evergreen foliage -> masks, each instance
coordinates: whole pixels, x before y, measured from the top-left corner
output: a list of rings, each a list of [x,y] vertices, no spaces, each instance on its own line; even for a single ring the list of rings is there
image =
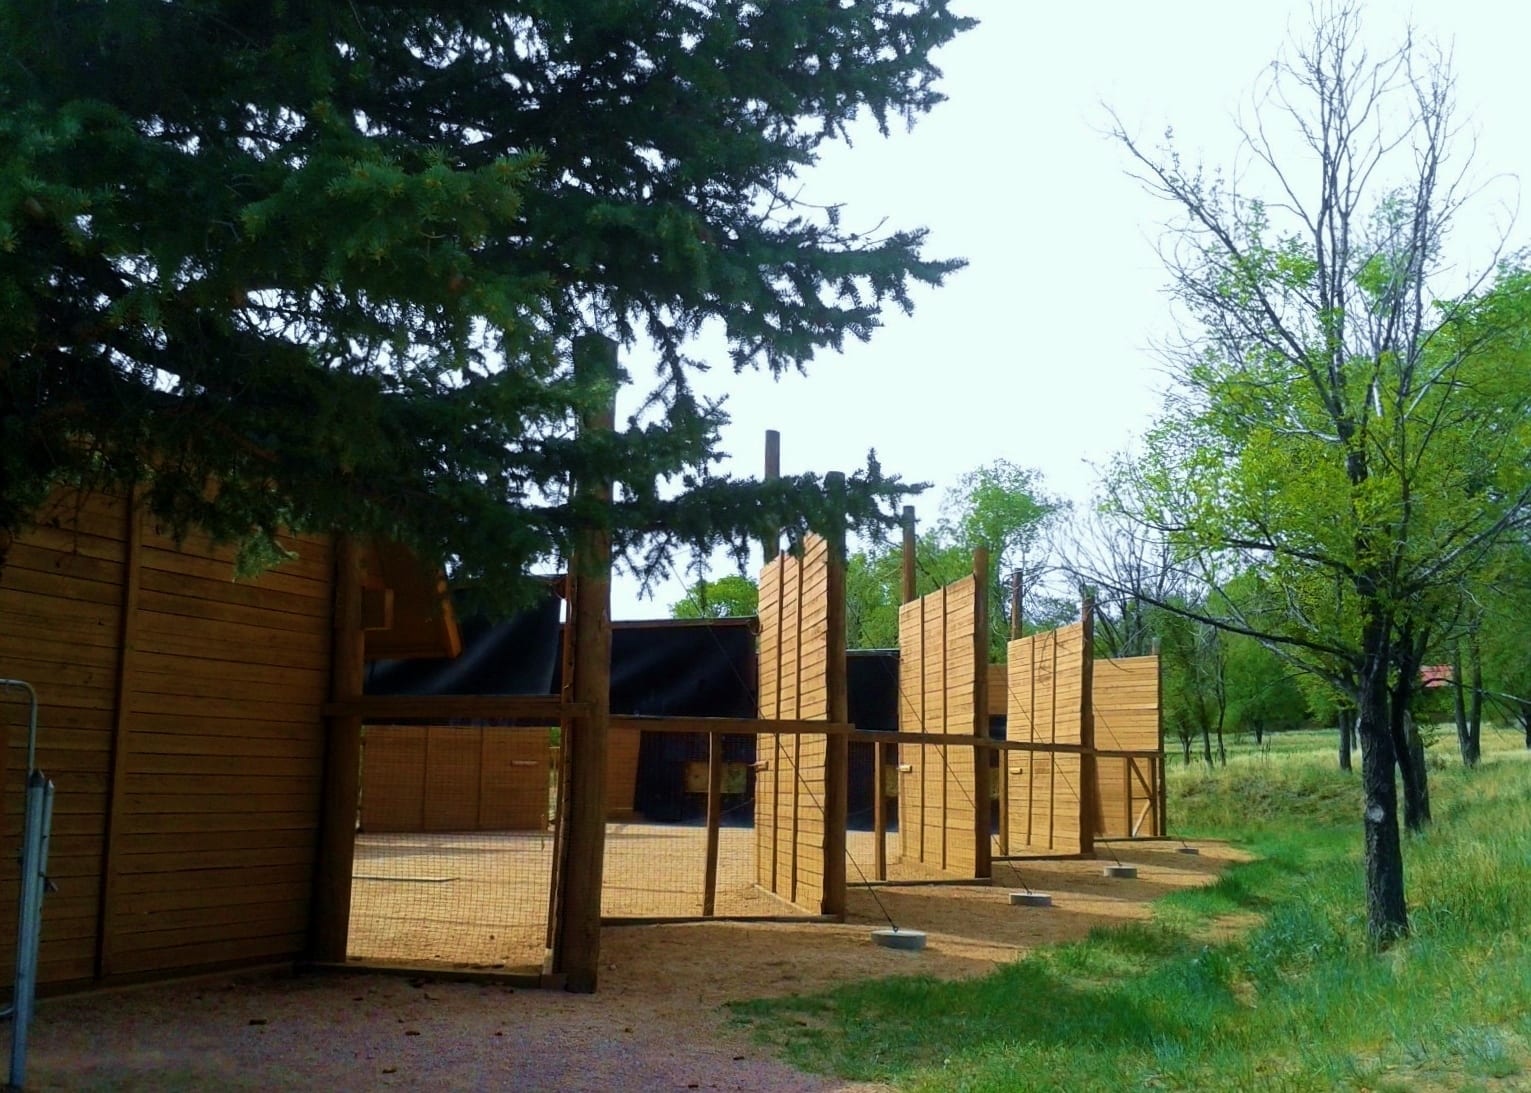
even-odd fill
[[[569,502],[570,477],[615,477],[614,542],[633,569],[662,572],[679,544],[736,541],[765,524],[797,531],[830,519],[817,478],[743,484],[713,472],[722,409],[692,394],[690,344],[705,325],[723,329],[734,368],[803,369],[819,351],[871,336],[883,307],[910,308],[913,285],[936,285],[961,263],[926,258],[923,231],[862,232],[796,197],[799,175],[859,117],[911,123],[940,100],[931,52],[967,26],[943,0],[765,4],[510,0],[501,4],[98,0],[61,6],[22,0],[0,7],[0,529],[14,530],[60,479],[119,489],[137,483],[160,518],[255,541],[283,526],[392,535],[489,588],[512,589],[530,565],[566,550],[578,514]],[[610,396],[610,381],[576,382],[574,346],[590,336],[657,347],[662,369],[643,414],[611,437],[577,437],[574,421]],[[879,521],[904,490],[872,461],[850,484],[851,521]]]

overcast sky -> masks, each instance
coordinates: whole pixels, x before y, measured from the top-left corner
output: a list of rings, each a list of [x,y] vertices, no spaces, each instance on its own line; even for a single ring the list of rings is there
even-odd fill
[[[1309,23],[1307,0],[1029,3],[1022,0],[957,0],[954,7],[982,22],[938,54],[948,100],[916,125],[883,141],[870,126],[853,148],[833,148],[805,183],[810,200],[844,203],[848,228],[927,226],[930,255],[969,260],[944,288],[918,294],[913,317],[892,313],[870,342],[818,357],[805,376],[732,375],[725,360],[700,385],[711,394],[727,394],[732,423],[723,434],[735,474],[759,474],[765,429],[782,431],[784,472],[855,470],[874,447],[886,471],[934,486],[916,502],[922,521],[934,516],[941,494],[964,472],[1000,457],[1041,470],[1050,489],[1082,504],[1090,496],[1099,466],[1149,422],[1165,382],[1151,346],[1168,328],[1163,272],[1154,249],[1170,211],[1140,192],[1105,132],[1108,105],[1151,144],[1171,124],[1182,152],[1213,164],[1231,164],[1237,145],[1233,115],[1249,109],[1251,89],[1295,28]],[[1454,50],[1460,116],[1477,142],[1476,174],[1490,185],[1480,219],[1462,234],[1487,240],[1531,171],[1523,71],[1531,7],[1488,0],[1420,0],[1411,4],[1373,1],[1363,11],[1367,39],[1379,48],[1395,43],[1408,24]],[[618,579],[612,603],[617,618],[663,617],[683,589],[674,581],[643,601],[634,582]],[[719,559],[712,576],[733,572],[732,563]],[[1526,238],[1524,215],[1513,238]]]

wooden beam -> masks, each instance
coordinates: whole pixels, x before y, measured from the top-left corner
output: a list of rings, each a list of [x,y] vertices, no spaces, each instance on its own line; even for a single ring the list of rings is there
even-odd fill
[[[608,719],[611,729],[634,729],[653,732],[662,732],[743,735],[820,735],[849,737],[854,734],[854,726],[847,722],[795,719],[739,719],[712,717],[679,717],[624,715],[613,715]],[[887,734],[878,733],[872,735],[883,736]]]
[[[356,822],[360,795],[361,718],[352,712],[328,716],[321,815],[309,934],[309,957],[316,962],[344,963],[347,954]],[[341,536],[335,545],[335,582],[332,627],[331,698],[336,705],[357,701],[362,694],[365,669],[365,635],[362,628],[361,551],[350,536]]]
[[[828,541],[827,618],[827,656],[825,675],[829,721],[839,723],[848,722],[846,582],[845,476],[840,471],[826,475],[826,485],[833,509],[833,523]],[[848,820],[848,742],[844,735],[832,735],[827,738],[825,763],[823,892],[821,912],[843,921],[846,911],[846,843]]]
[[[610,611],[611,554],[610,507],[613,492],[610,479],[575,483],[575,506],[584,516],[576,534],[571,576],[578,584],[569,624],[573,633],[573,701],[588,706],[588,712],[565,722],[568,739],[563,742],[568,768],[568,796],[560,909],[559,948],[554,954],[553,973],[565,975],[566,990],[586,994],[596,989],[598,978],[605,827],[605,788],[610,705],[611,638]],[[604,386],[604,395],[581,423],[584,435],[607,433],[615,430],[615,400],[619,373],[616,342],[604,336],[590,335],[577,340],[574,351],[575,377],[585,386]]]
[[[110,776],[101,869],[102,881],[98,910],[95,963],[95,975],[98,980],[112,975],[113,922],[116,901],[122,814],[127,797],[126,782],[131,743],[134,653],[137,639],[142,541],[142,515],[138,489],[133,489],[125,501],[124,563],[118,662],[116,679]]]
[[[558,724],[565,717],[589,716],[590,704],[565,703],[556,695],[440,695],[430,696],[389,695],[359,696],[337,699],[324,706],[325,715],[331,717],[353,717],[370,723],[421,722],[473,719],[519,721],[528,725],[546,727]]]

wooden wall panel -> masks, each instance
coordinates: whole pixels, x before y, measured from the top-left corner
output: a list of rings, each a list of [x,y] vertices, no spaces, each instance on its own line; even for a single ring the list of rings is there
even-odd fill
[[[626,821],[635,817],[634,806],[642,730],[632,729],[608,729],[605,799],[608,821]]]
[[[481,807],[479,822],[481,830],[492,831],[528,830],[547,831],[550,814],[550,789],[552,750],[548,734],[541,730],[530,732],[487,727],[482,730],[484,739],[480,797]]]
[[[1008,681],[1007,739],[1035,745],[1080,746],[1083,737],[1082,684],[1088,656],[1081,623],[1016,640],[1007,645]],[[1013,853],[1081,853],[1082,765],[1079,752],[1017,751],[1005,752],[1010,847]]]
[[[1160,836],[1157,785],[1161,764],[1159,664],[1157,656],[1096,660],[1093,665],[1093,703],[1097,749],[1105,751],[1124,751],[1141,753],[1133,758],[1100,757],[1097,761],[1103,828],[1106,837],[1125,838]]]
[[[367,726],[364,746],[361,830],[372,833],[545,830],[548,822],[552,750],[546,730],[483,726]]]
[[[0,572],[0,674],[33,682],[42,697],[38,764],[57,785],[50,868],[59,890],[45,899],[40,981],[52,988],[125,974],[175,973],[209,965],[296,957],[302,950],[311,881],[323,738],[319,708],[327,688],[332,554],[324,539],[288,537],[292,560],[255,581],[235,581],[233,552],[194,535],[182,544],[150,525],[121,498],[59,492],[17,537]],[[0,706],[4,734],[0,855],[13,860],[20,842],[25,712],[8,698]],[[16,880],[0,881],[0,934],[13,937]],[[0,956],[0,976],[9,977],[10,948]]]
[[[236,580],[234,551],[194,533],[181,542],[145,520],[141,552],[140,591],[124,691],[126,738],[119,742],[118,792],[104,914],[103,975],[176,973],[218,963],[295,959],[304,949],[315,845],[294,842],[293,832],[318,829],[333,596],[333,550],[325,539],[291,537],[284,545],[293,556],[279,567],[250,580]],[[183,858],[175,853],[189,835],[217,830],[225,850]]]
[[[476,727],[458,726],[432,726],[427,729],[426,740],[423,823],[426,832],[458,832],[475,830],[478,826],[482,730]]]
[[[0,572],[0,676],[31,682],[39,694],[38,767],[54,781],[56,792],[50,864],[58,889],[45,898],[40,965],[40,983],[51,986],[92,980],[100,941],[101,862],[106,840],[107,791],[117,710],[117,682],[122,653],[128,522],[126,507],[108,498],[61,492],[36,514],[34,525],[17,535]],[[0,861],[6,862],[0,892],[0,980],[12,979],[18,883],[15,866],[21,843],[26,771],[27,708],[22,691],[0,692],[0,795]]]
[[[974,747],[955,742],[973,739],[979,674],[990,670],[975,659],[979,587],[971,575],[900,607],[899,731],[951,736],[953,746],[901,744],[899,800],[901,856],[957,877],[975,877],[980,871],[976,841],[977,813],[987,816],[989,802],[978,800]]]
[[[1093,664],[1093,703],[1097,748],[1109,751],[1157,751],[1159,747],[1159,669],[1157,656],[1097,660]]]
[[[763,568],[760,581],[759,707],[762,718],[826,720],[828,716],[827,662],[828,654],[828,545],[823,539],[810,537],[800,557],[782,555]],[[758,884],[790,902],[816,914],[822,901],[826,738],[805,735],[777,736],[759,736],[756,759],[766,765],[757,772],[755,795],[756,863]]]

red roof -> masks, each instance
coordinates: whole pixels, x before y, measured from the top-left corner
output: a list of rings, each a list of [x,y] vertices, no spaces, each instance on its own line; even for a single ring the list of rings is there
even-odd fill
[[[1421,686],[1427,689],[1448,686],[1454,682],[1453,670],[1451,665],[1431,665],[1429,666],[1421,666],[1420,671]]]

